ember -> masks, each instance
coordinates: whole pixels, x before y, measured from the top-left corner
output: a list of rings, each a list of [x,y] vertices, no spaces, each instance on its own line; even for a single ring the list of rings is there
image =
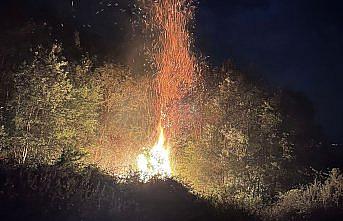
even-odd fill
[[[164,177],[172,175],[169,163],[169,153],[163,145],[165,141],[165,137],[176,130],[180,116],[176,116],[170,112],[178,102],[190,92],[196,80],[195,74],[198,66],[196,56],[191,53],[191,37],[188,29],[189,23],[193,16],[192,1],[182,0],[147,1],[143,0],[150,19],[147,22],[147,29],[152,30],[158,34],[154,39],[151,55],[157,73],[155,81],[155,88],[157,96],[155,107],[160,114],[159,119],[161,127],[159,141],[155,147],[151,150],[148,159],[141,154],[138,158],[138,167],[144,174],[155,175],[161,172]],[[163,127],[166,133],[164,134]]]

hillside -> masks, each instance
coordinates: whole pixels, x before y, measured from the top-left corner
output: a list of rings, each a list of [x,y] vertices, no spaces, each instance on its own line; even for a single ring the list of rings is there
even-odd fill
[[[89,167],[79,170],[71,167],[53,166],[40,166],[36,168],[30,168],[22,166],[16,167],[2,164],[0,171],[0,208],[1,220],[23,220],[27,221],[36,220],[62,220],[66,221],[81,220],[120,220],[124,221],[133,220],[168,221],[179,220],[255,220],[239,209],[230,208],[222,209],[216,208],[208,202],[190,193],[187,188],[173,180],[155,180],[145,184],[138,182],[135,176],[123,183],[114,177],[103,174],[95,168]]]

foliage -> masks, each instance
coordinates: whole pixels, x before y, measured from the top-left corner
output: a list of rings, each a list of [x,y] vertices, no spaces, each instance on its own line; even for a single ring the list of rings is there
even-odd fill
[[[255,206],[273,197],[277,192],[285,190],[292,184],[290,177],[297,173],[296,168],[291,165],[294,160],[292,143],[288,142],[288,132],[282,130],[282,116],[279,109],[280,105],[277,92],[270,92],[249,82],[249,79],[234,69],[216,71],[220,78],[212,87],[206,86],[205,92],[199,93],[192,99],[192,103],[200,114],[202,121],[202,130],[199,136],[194,133],[177,144],[181,143],[178,149],[176,149],[177,166],[176,170],[181,177],[192,183],[195,189],[205,194],[215,196],[220,202],[227,202],[231,201],[248,206]]]
[[[60,56],[61,49],[59,45],[55,45],[50,52],[38,48],[32,61],[24,63],[14,75],[14,82],[15,90],[12,99],[7,108],[12,114],[12,123],[5,128],[9,133],[10,139],[9,155],[11,155],[21,163],[25,163],[28,159],[31,162],[52,162],[57,159],[63,150],[72,148],[78,150],[90,146],[92,141],[95,137],[98,125],[98,104],[100,100],[100,91],[98,87],[91,82],[82,82],[82,78],[73,81],[72,75],[76,73],[75,68]]]
[[[8,136],[3,125],[0,125],[0,153],[2,153],[8,145]],[[0,160],[3,156],[0,155]]]
[[[1,211],[7,211],[1,214],[2,220],[109,220],[143,220],[155,221],[190,220],[226,220],[230,218],[234,220],[254,220],[254,218],[235,208],[215,208],[208,202],[193,195],[182,185],[172,180],[154,180],[146,184],[138,182],[136,176],[124,179],[103,174],[98,168],[91,166],[79,169],[57,165],[39,165],[35,168],[22,166],[13,166],[6,164],[0,164],[0,203]]]
[[[269,219],[282,220],[298,220],[302,219],[319,220],[323,218],[331,220],[330,217],[340,214],[342,215],[342,212],[335,214],[343,209],[343,176],[339,169],[333,169],[325,181],[323,182],[316,180],[312,183],[296,189],[292,189],[284,193],[281,193],[277,202],[265,210],[265,214]],[[317,217],[314,215],[316,211],[321,216]]]
[[[13,90],[0,114],[0,159],[13,159],[17,162],[31,166],[37,166],[37,171],[30,171],[21,165],[20,173],[26,173],[27,177],[19,178],[27,181],[24,188],[30,194],[38,188],[43,194],[39,200],[51,200],[51,207],[61,207],[68,208],[72,204],[82,207],[74,207],[82,210],[100,205],[107,205],[106,210],[114,205],[118,210],[109,213],[121,216],[127,212],[126,207],[136,210],[142,209],[136,204],[143,203],[130,199],[122,205],[122,201],[129,193],[115,188],[122,188],[120,182],[113,182],[96,172],[95,176],[91,175],[95,170],[88,168],[80,169],[75,165],[85,156],[89,156],[89,160],[104,170],[118,173],[135,166],[137,156],[156,142],[157,138],[158,111],[154,104],[157,98],[154,89],[153,77],[130,72],[128,67],[107,63],[94,67],[91,61],[86,57],[77,62],[68,62],[61,54],[61,46],[55,45],[49,52],[39,47],[31,59],[23,63],[13,74]],[[204,72],[204,82],[193,89],[193,91],[168,108],[169,119],[165,129],[171,151],[174,175],[183,183],[192,187],[192,191],[221,206],[237,205],[257,211],[265,211],[264,216],[272,219],[303,218],[313,211],[319,209],[336,208],[341,209],[342,199],[342,175],[335,170],[324,183],[316,182],[305,187],[289,190],[306,181],[305,173],[310,166],[319,167],[327,164],[321,159],[327,153],[319,129],[315,124],[313,111],[309,102],[298,94],[281,90],[269,90],[261,83],[236,70],[233,66],[223,66],[222,68]],[[279,193],[279,200],[273,205],[264,210],[265,205],[275,201]],[[171,132],[168,127],[178,128]],[[53,187],[58,193],[53,193]],[[134,188],[141,188],[140,184]],[[43,169],[39,167],[43,163]]]
[[[156,124],[155,110],[152,104],[153,96],[152,79],[146,76],[136,76],[125,66],[110,64],[105,64],[95,69],[94,74],[96,83],[100,87],[102,96],[102,102],[100,106],[101,110],[100,133],[98,144],[98,148],[93,153],[93,161],[102,167],[112,171],[116,171],[126,169],[131,166],[136,162],[136,158],[144,148],[156,141],[152,139]]]

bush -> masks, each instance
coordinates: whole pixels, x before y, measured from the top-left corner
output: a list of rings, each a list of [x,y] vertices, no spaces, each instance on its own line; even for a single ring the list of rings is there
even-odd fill
[[[58,159],[62,152],[66,149],[71,149],[80,150],[84,148],[92,146],[98,129],[99,105],[101,97],[100,91],[98,86],[89,80],[85,82],[86,76],[74,77],[80,72],[76,65],[65,60],[61,54],[61,47],[55,44],[51,50],[46,50],[38,48],[31,60],[22,64],[14,75],[14,89],[11,101],[7,103],[6,108],[7,112],[4,130],[7,132],[7,144],[3,154],[7,157],[14,159],[20,163],[52,163]],[[82,69],[86,71],[89,67],[83,65]]]
[[[311,184],[297,189],[292,189],[280,195],[277,202],[266,210],[266,215],[269,219],[282,220],[288,220],[292,219],[295,220],[304,219],[319,220],[327,215],[338,217],[338,214],[333,213],[333,211],[339,212],[342,216],[343,202],[343,176],[339,169],[333,169],[326,180],[323,182],[315,181]],[[313,216],[319,212],[317,211],[323,211],[320,217]]]
[[[211,80],[212,85],[206,85],[188,98],[185,102],[190,108],[190,115],[194,118],[185,122],[190,126],[194,121],[200,128],[200,132],[194,128],[176,137],[173,149],[175,156],[177,174],[192,185],[195,190],[207,196],[215,197],[220,202],[235,202],[241,205],[251,207],[259,207],[261,203],[268,201],[278,192],[287,190],[293,182],[293,176],[297,171],[294,163],[293,146],[288,141],[288,132],[282,130],[282,123],[283,119],[281,114],[278,93],[274,91],[270,92],[262,86],[257,86],[254,82],[250,82],[248,77],[231,67],[221,70],[214,70],[210,75],[218,78],[218,82],[212,83],[215,78]]]
[[[151,78],[147,76],[138,76],[132,73],[129,68],[121,65],[109,64],[105,64],[96,68],[93,73],[95,81],[101,89],[102,101],[99,106],[101,110],[99,125],[99,134],[97,146],[92,153],[91,160],[102,168],[111,171],[122,172],[135,165],[137,156],[141,153],[144,147],[149,147],[153,145],[155,141],[153,136],[157,125],[157,119],[153,102],[155,98]]]
[[[36,167],[12,166],[0,162],[0,208],[1,220],[32,221],[46,220],[57,221],[64,220],[73,221],[80,220],[91,221],[95,220],[150,221],[198,220],[202,221],[209,220],[254,220],[241,210],[224,208],[215,208],[210,203],[191,194],[187,188],[173,180],[153,180],[149,183],[140,183],[135,175],[125,179],[103,174],[98,168],[90,166],[85,168],[67,167],[59,165],[40,165]]]

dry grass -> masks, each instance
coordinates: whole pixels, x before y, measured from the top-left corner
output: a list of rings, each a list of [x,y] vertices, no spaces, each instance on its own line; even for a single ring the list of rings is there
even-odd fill
[[[330,216],[337,216],[334,211],[339,212],[342,216],[343,202],[343,174],[337,169],[333,169],[326,180],[323,182],[315,181],[311,184],[297,189],[292,189],[285,193],[280,195],[279,200],[265,211],[265,216],[272,220],[294,220],[305,219],[303,220],[312,219],[318,219],[326,214],[331,213]],[[321,211],[321,214],[318,218],[313,216]]]

